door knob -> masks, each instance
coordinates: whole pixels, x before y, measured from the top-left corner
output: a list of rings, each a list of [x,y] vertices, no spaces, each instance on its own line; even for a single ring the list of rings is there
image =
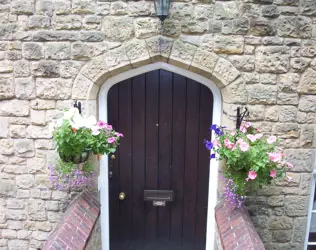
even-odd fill
[[[124,194],[126,193],[122,192],[119,194],[119,199],[122,200],[124,200],[126,195]]]

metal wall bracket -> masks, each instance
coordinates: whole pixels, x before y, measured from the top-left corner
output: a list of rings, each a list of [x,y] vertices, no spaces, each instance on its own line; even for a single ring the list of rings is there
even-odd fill
[[[245,111],[241,113],[240,107],[238,107],[237,110],[236,126],[236,129],[240,129],[241,124],[245,116],[249,116],[249,112],[247,108],[245,108]]]

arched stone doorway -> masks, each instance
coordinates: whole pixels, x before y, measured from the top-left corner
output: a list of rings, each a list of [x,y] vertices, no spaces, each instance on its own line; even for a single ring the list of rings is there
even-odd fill
[[[231,111],[234,104],[244,104],[247,100],[244,81],[239,71],[227,60],[213,53],[189,44],[159,36],[152,38],[152,43],[149,43],[134,41],[134,48],[137,52],[134,57],[130,57],[125,48],[121,47],[112,50],[92,60],[83,67],[74,82],[71,98],[84,101],[90,108],[85,112],[97,114],[97,100],[99,107],[107,107],[107,94],[111,86],[121,81],[143,73],[158,69],[164,69],[192,79],[207,86],[212,91],[214,98],[214,102],[218,108],[214,109],[213,118],[213,123],[224,124],[230,126],[234,126],[232,116],[234,115]],[[109,249],[109,232],[108,161],[104,156],[100,163],[99,187],[102,206],[101,214],[102,236],[102,249]],[[216,204],[216,199],[209,199],[208,208],[207,235],[206,250],[212,250],[214,246],[215,223],[214,216],[214,208]],[[216,161],[210,163],[210,174],[209,197],[217,197],[217,177],[218,165]],[[107,120],[107,108],[99,109],[99,119]]]

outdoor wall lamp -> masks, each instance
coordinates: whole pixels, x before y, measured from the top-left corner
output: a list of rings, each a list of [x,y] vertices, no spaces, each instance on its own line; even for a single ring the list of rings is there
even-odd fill
[[[164,21],[168,16],[170,12],[170,8],[171,0],[154,0],[154,4],[156,16],[160,19],[161,23],[165,22]]]

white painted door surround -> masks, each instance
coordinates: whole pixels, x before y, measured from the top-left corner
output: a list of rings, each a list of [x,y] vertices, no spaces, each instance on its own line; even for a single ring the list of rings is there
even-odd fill
[[[220,90],[211,80],[194,73],[163,62],[158,62],[127,71],[115,76],[107,80],[102,86],[99,95],[99,108],[99,119],[102,120],[107,121],[107,98],[108,92],[113,85],[122,81],[144,73],[159,69],[163,69],[186,77],[205,85],[212,91],[214,100],[213,109],[213,123],[217,124],[221,124],[222,104],[222,99]],[[101,226],[102,250],[110,250],[109,237],[110,234],[109,229],[109,212],[108,165],[108,157],[102,157],[100,163],[100,175],[98,181],[98,188],[100,192],[101,210]],[[214,209],[217,203],[218,169],[218,163],[214,158],[210,162],[208,202],[207,231],[206,244],[206,250],[213,250],[215,241],[215,225],[216,227]]]

